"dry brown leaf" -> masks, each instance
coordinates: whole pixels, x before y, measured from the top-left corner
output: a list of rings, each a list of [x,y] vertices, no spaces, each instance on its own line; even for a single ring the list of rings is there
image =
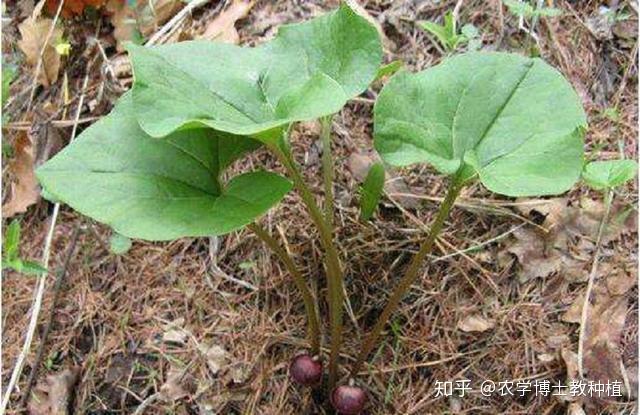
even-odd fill
[[[189,336],[189,332],[183,328],[184,324],[184,318],[179,318],[167,324],[164,328],[164,332],[161,340],[165,343],[183,345],[188,341]]]
[[[65,0],[62,9],[61,13],[62,17],[67,18],[73,17],[75,15],[81,15],[84,11],[87,6],[98,7],[102,6],[107,0]],[[55,14],[59,6],[61,0],[47,0],[46,4],[47,10],[51,15]]]
[[[128,2],[124,2],[121,0],[109,0],[106,6],[106,9],[111,15],[110,21],[114,28],[113,35],[116,40],[118,51],[124,51],[124,43],[133,39],[137,29],[136,14],[134,8],[131,7]]]
[[[567,411],[567,415],[586,415],[586,413],[579,402],[573,402],[569,404]]]
[[[621,354],[620,349],[620,344],[622,333],[625,323],[628,305],[628,299],[626,295],[611,295],[607,289],[601,284],[595,286],[592,296],[592,301],[588,310],[585,329],[583,363],[586,375],[590,379],[604,381],[602,382],[617,380],[622,381],[622,375],[620,369]],[[576,309],[581,308],[584,301],[584,295],[577,298],[574,304]]]
[[[40,194],[38,182],[35,173],[35,154],[33,143],[28,133],[23,130],[16,140],[14,147],[14,158],[9,162],[8,171],[15,180],[11,183],[11,190],[7,202],[3,204],[2,213],[5,218],[11,217],[18,213],[22,213],[26,211],[28,207],[35,203],[39,200]]]
[[[120,52],[124,50],[124,43],[134,40],[137,32],[144,36],[148,36],[157,30],[161,25],[174,16],[176,12],[184,6],[184,3],[179,0],[145,0],[137,2],[132,5],[130,2],[121,0],[109,0],[106,6],[106,10],[111,16],[111,23],[114,27],[113,35],[117,42],[117,48]]]
[[[521,267],[520,271],[518,275],[520,282],[525,282],[537,278],[544,278],[556,272],[562,271],[567,279],[572,281],[579,280],[584,277],[584,267],[585,263],[576,259],[563,250],[553,246],[555,239],[553,235],[550,236],[542,234],[538,229],[520,228],[513,232],[513,242],[507,247],[507,251],[515,255]]]
[[[203,34],[198,38],[201,39],[227,43],[239,44],[239,36],[234,24],[239,20],[247,16],[254,4],[253,0],[249,1],[245,0],[235,0],[214,19],[208,24]]]
[[[27,64],[36,68],[43,46],[41,69],[38,75],[38,82],[47,87],[54,83],[57,79],[61,64],[61,58],[54,46],[62,41],[63,30],[58,27],[54,28],[51,36],[45,46],[45,42],[49,31],[53,23],[52,19],[46,18],[40,19],[37,15],[38,11],[34,9],[34,14],[23,21],[18,27],[21,37],[17,43],[19,47],[25,55],[25,60]]]
[[[160,394],[163,399],[171,401],[182,399],[189,396],[195,392],[197,387],[195,380],[192,375],[188,373],[182,368],[171,367],[167,374],[167,379],[160,389]]]
[[[178,0],[150,0],[146,1],[139,1],[137,4],[137,8],[136,12],[139,29],[143,36],[149,36],[172,17],[184,6],[185,2]]]
[[[574,380],[578,379],[579,374],[578,355],[570,349],[563,347],[561,351],[561,356],[565,364],[567,372],[567,378],[570,380]]]
[[[75,384],[78,379],[79,369],[75,368],[73,369],[66,369],[58,373],[48,375],[44,381],[38,383],[31,395],[28,405],[28,410],[30,415],[65,415],[69,413],[69,404],[71,400]]]
[[[477,314],[473,314],[467,316],[458,322],[457,328],[465,332],[483,332],[489,330],[495,326],[495,322],[491,320],[487,319],[481,315]]]
[[[507,252],[515,255],[521,267],[519,278],[522,283],[537,278],[542,278],[561,271],[564,278],[570,282],[584,281],[587,277],[586,265],[588,265],[593,254],[599,226],[605,211],[603,202],[584,197],[577,206],[570,206],[567,198],[556,198],[554,199],[542,199],[524,202],[516,207],[520,212],[539,222],[548,232],[531,228],[523,228],[514,232],[511,244],[507,246]],[[625,206],[616,204],[612,209],[611,218],[601,241],[606,244],[619,238],[622,234],[629,233],[637,229],[637,218]]]
[[[199,346],[199,350],[205,358],[209,369],[213,375],[217,375],[220,371],[223,368],[227,365],[228,359],[228,352],[222,347],[218,345],[210,345],[202,342]]]

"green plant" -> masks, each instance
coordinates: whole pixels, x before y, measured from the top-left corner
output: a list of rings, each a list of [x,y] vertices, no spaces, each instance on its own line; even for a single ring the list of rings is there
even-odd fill
[[[578,372],[580,377],[584,377],[583,360],[584,343],[589,305],[591,301],[591,296],[595,282],[595,278],[600,258],[600,252],[603,235],[608,224],[614,197],[614,189],[635,178],[637,174],[638,166],[636,161],[620,159],[621,160],[597,161],[591,162],[586,165],[582,174],[582,178],[587,185],[593,189],[604,192],[605,211],[599,225],[595,243],[595,250],[589,275],[587,287],[581,313],[577,358],[578,362]]]
[[[421,21],[417,22],[420,27],[435,37],[447,53],[451,53],[463,45],[468,44],[468,49],[471,51],[479,49],[481,42],[479,38],[479,31],[473,24],[467,24],[458,32],[455,15],[450,11],[445,14],[443,26],[435,22],[425,21]]]
[[[182,237],[222,235],[246,226],[268,245],[286,266],[303,298],[308,318],[311,349],[314,356],[320,350],[320,326],[313,297],[304,279],[285,249],[254,221],[277,203],[295,186],[318,229],[325,256],[331,336],[331,349],[329,361],[329,385],[335,384],[342,333],[342,270],[337,250],[333,242],[332,211],[331,115],[339,111],[348,100],[362,93],[375,78],[382,58],[382,50],[377,30],[347,6],[343,4],[339,9],[304,23],[282,26],[274,40],[253,48],[201,41],[193,41],[147,48],[131,44],[128,48],[134,72],[134,88],[120,99],[110,114],[83,132],[81,136],[38,170],[37,175],[46,192],[80,212],[110,226],[122,236],[150,240],[169,240]],[[313,119],[322,120],[323,170],[325,178],[325,210],[321,211],[303,177],[291,151],[287,133],[292,123]],[[289,179],[271,172],[259,171],[242,174],[227,180],[225,172],[231,163],[259,147],[266,147],[286,169]]]
[[[536,5],[532,4],[534,0],[529,1],[525,0],[503,0],[503,4],[506,6],[510,13],[517,17],[519,22],[519,28],[523,31],[531,35],[534,39],[538,40],[535,30],[537,24],[540,18],[556,17],[562,15],[562,10],[557,8],[549,7],[544,6],[544,0],[536,0]],[[525,25],[525,21],[529,21],[529,29]]]
[[[13,220],[6,229],[2,246],[2,269],[12,269],[19,273],[36,275],[40,274],[47,273],[47,269],[35,261],[27,260],[20,258],[19,253],[21,226],[18,220]]]
[[[369,220],[375,211],[376,209],[382,194],[385,180],[385,174],[384,165],[381,163],[374,163],[370,168],[368,173],[360,189],[361,197],[361,211],[360,216],[361,220]]]
[[[354,377],[377,343],[380,334],[404,296],[418,277],[422,263],[431,250],[457,197],[466,184],[476,177],[490,191],[509,196],[553,195],[567,191],[580,177],[583,161],[583,133],[586,126],[586,117],[577,95],[562,75],[541,60],[503,53],[468,53],[450,58],[437,66],[415,74],[401,72],[395,75],[380,93],[374,109],[374,136],[376,149],[386,163],[397,166],[406,166],[417,163],[428,163],[441,173],[451,176],[449,190],[428,233],[363,344],[350,372]]]
[[[637,162],[633,160],[610,160],[608,161],[594,161],[587,164],[582,173],[582,178],[587,185],[595,190],[609,190],[620,186],[635,177],[637,173]]]

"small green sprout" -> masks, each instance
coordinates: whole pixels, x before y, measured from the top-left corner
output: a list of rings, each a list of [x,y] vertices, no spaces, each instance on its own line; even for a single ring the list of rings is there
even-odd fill
[[[585,167],[582,173],[582,177],[585,183],[594,190],[609,190],[620,186],[637,176],[638,165],[636,161],[632,160],[622,160],[595,161],[588,163]]]
[[[457,28],[456,19],[453,13],[450,11],[445,14],[443,26],[435,22],[423,21],[419,21],[418,24],[424,30],[436,37],[436,38],[446,52],[449,53],[453,52],[463,45],[468,44],[468,50],[472,51],[479,49],[481,45],[481,41],[479,37],[479,31],[474,25],[470,24],[464,25],[459,33]]]
[[[384,165],[379,162],[373,164],[370,168],[368,173],[360,189],[361,197],[361,209],[360,218],[364,221],[369,220],[375,211],[380,200],[383,190],[385,179],[385,172]]]
[[[27,260],[20,258],[19,253],[20,236],[21,232],[21,226],[18,220],[13,220],[6,229],[3,242],[2,255],[2,269],[11,269],[19,273],[30,275],[38,275],[48,273],[47,269],[35,261]]]

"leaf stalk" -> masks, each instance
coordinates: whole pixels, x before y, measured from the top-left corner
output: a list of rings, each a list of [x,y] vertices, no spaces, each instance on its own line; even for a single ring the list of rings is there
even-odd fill
[[[324,215],[318,206],[309,188],[303,178],[286,142],[270,144],[269,148],[276,156],[281,163],[285,167],[309,212],[309,213],[319,232],[321,242],[325,251],[325,263],[327,278],[327,299],[329,308],[330,330],[331,337],[329,363],[329,389],[332,390],[336,383],[338,375],[339,354],[342,342],[343,310],[342,272],[338,253],[333,241],[331,226],[326,221]]]
[[[454,179],[443,202],[440,207],[436,217],[426,238],[422,243],[418,251],[414,256],[404,275],[394,290],[387,303],[372,329],[365,339],[356,360],[352,366],[350,373],[353,378],[357,375],[363,363],[376,345],[382,331],[388,322],[391,316],[398,308],[399,304],[419,275],[419,271],[424,260],[431,251],[437,237],[441,231],[446,220],[464,184],[460,177],[462,173],[458,173]]]
[[[308,333],[312,354],[317,355],[320,351],[320,330],[319,317],[316,310],[314,298],[303,276],[296,266],[290,254],[280,245],[276,239],[269,234],[266,230],[256,223],[252,223],[247,226],[256,236],[264,242],[281,261],[293,279],[294,283],[302,296],[308,320]]]

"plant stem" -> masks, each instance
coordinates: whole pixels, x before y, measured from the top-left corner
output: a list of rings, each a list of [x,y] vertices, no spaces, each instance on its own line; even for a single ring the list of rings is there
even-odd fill
[[[332,116],[326,116],[321,119],[321,123],[322,129],[321,133],[322,147],[322,166],[325,196],[325,220],[332,229],[334,217],[333,218],[334,199],[333,195],[334,169],[333,161],[331,151],[331,138]]]
[[[613,199],[613,191],[609,190],[605,196],[605,212],[599,225],[598,232],[596,238],[596,243],[593,261],[589,276],[587,288],[581,314],[578,348],[578,354],[577,358],[578,362],[578,370],[580,378],[584,378],[583,358],[584,350],[584,339],[586,332],[586,327],[591,294],[594,286],[596,273],[599,262],[601,245],[602,239],[611,210]]]
[[[286,142],[281,145],[273,144],[269,147],[286,169],[307,208],[312,219],[318,229],[321,242],[325,251],[325,262],[327,278],[327,293],[329,310],[331,342],[329,364],[329,390],[333,389],[337,381],[339,353],[342,341],[342,308],[343,304],[342,289],[342,273],[338,254],[333,241],[331,228],[327,223],[310,190],[306,184],[292,155],[288,148]]]
[[[308,320],[308,334],[311,346],[312,354],[317,355],[320,351],[320,326],[318,316],[316,312],[314,298],[306,283],[304,278],[296,266],[293,260],[286,250],[263,228],[255,223],[246,226],[271,249],[279,258],[293,279],[294,283],[300,292],[302,296]]]
[[[375,346],[379,337],[381,332],[388,322],[390,317],[397,308],[400,302],[419,275],[419,271],[423,261],[431,251],[438,235],[442,229],[445,221],[463,185],[456,177],[451,185],[426,238],[422,243],[418,252],[414,256],[404,275],[396,287],[388,301],[384,309],[378,318],[373,328],[368,335],[365,340],[357,358],[351,369],[351,376],[355,377],[366,359]]]

